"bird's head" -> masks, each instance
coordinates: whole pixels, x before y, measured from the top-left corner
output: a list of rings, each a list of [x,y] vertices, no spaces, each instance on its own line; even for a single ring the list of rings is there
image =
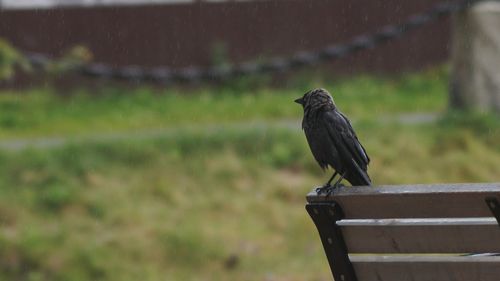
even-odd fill
[[[324,89],[320,88],[316,89],[314,89],[307,92],[300,98],[295,100],[295,102],[301,104],[304,108],[309,106],[320,107],[321,107],[329,105],[336,107],[332,97],[328,91]]]

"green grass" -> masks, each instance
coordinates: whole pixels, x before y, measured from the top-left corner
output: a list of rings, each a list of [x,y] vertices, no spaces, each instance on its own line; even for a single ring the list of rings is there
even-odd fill
[[[330,274],[316,230],[304,209],[305,193],[328,178],[313,160],[300,129],[272,127],[224,127],[219,130],[183,130],[153,138],[129,140],[73,143],[50,149],[0,150],[0,280],[189,280],[330,280]],[[373,115],[406,112],[444,111],[446,75],[431,72],[390,79],[367,77],[338,81],[333,87],[340,98],[337,102],[348,115],[360,119],[354,125],[372,160],[369,170],[375,184],[387,184],[500,181],[500,121],[497,115],[450,112],[434,123],[405,125],[368,119]],[[263,86],[239,96],[225,92],[235,86],[192,90],[177,96],[144,94],[144,88],[100,97],[82,93],[69,97],[56,97],[48,91],[38,97],[37,92],[8,94],[0,100],[16,100],[18,111],[10,109],[14,120],[27,120],[24,126],[2,127],[2,135],[9,136],[82,134],[109,129],[131,130],[159,126],[165,127],[235,121],[297,119],[302,113],[290,100],[302,91],[289,90],[308,83],[291,81],[300,84],[273,89]],[[233,107],[246,104],[259,105],[239,112]],[[188,106],[184,111],[167,101]],[[153,109],[147,122],[148,105]],[[369,98],[380,92],[381,98]],[[26,111],[33,116],[23,118]],[[171,112],[178,117],[168,119]],[[270,104],[280,100],[280,106]],[[211,96],[205,102],[203,95]],[[171,108],[165,112],[159,108]]]
[[[164,90],[142,87],[130,89],[105,86],[98,89],[55,90],[49,87],[22,91],[0,91],[0,137],[5,138],[20,136],[63,135],[78,135],[101,132],[137,130],[194,124],[202,125],[212,123],[258,120],[295,119],[300,115],[300,108],[293,101],[309,89],[316,87],[324,87],[331,91],[337,103],[343,111],[357,118],[371,118],[381,115],[406,112],[443,111],[446,107],[446,71],[441,67],[422,74],[407,74],[397,79],[365,76],[334,81],[323,78],[296,79],[281,87],[271,87],[258,84],[254,85],[245,80],[226,85],[201,88],[169,88]]]

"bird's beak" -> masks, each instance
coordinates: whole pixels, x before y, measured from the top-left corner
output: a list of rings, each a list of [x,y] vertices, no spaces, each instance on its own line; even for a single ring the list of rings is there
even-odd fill
[[[297,103],[303,105],[303,98],[299,98],[293,101]]]

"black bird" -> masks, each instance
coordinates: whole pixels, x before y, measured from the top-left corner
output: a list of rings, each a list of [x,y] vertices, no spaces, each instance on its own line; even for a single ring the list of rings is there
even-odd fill
[[[367,173],[367,169],[370,159],[357,137],[348,118],[338,110],[330,94],[325,89],[314,89],[304,94],[304,96],[294,101],[303,106],[304,114],[302,126],[312,153],[314,157],[323,170],[327,169],[329,165],[336,171],[325,185],[316,191],[330,190],[332,181],[337,174],[341,177],[333,184],[333,188],[337,187],[343,178],[350,182],[353,186],[366,185],[371,185],[371,180]]]

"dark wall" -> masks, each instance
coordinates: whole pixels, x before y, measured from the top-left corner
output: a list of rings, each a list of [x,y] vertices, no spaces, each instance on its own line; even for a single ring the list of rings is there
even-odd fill
[[[300,50],[315,50],[329,44],[343,41],[363,33],[369,33],[386,24],[399,23],[410,14],[427,10],[441,0],[426,0],[412,1],[390,0],[377,1],[371,0],[271,0],[259,1],[212,3],[200,2],[195,4],[121,7],[73,8],[46,10],[0,11],[0,36],[8,39],[20,49],[57,55],[63,50],[78,44],[86,45],[93,53],[96,61],[120,65],[134,64],[148,66],[161,65],[182,66],[211,64],[213,46],[218,43],[227,46],[229,58],[234,61],[264,58],[271,55],[288,55]],[[445,19],[428,25],[401,38],[370,50],[365,51],[333,63],[335,69],[343,71],[361,70],[394,71],[418,68],[446,60],[449,46],[449,20]]]

